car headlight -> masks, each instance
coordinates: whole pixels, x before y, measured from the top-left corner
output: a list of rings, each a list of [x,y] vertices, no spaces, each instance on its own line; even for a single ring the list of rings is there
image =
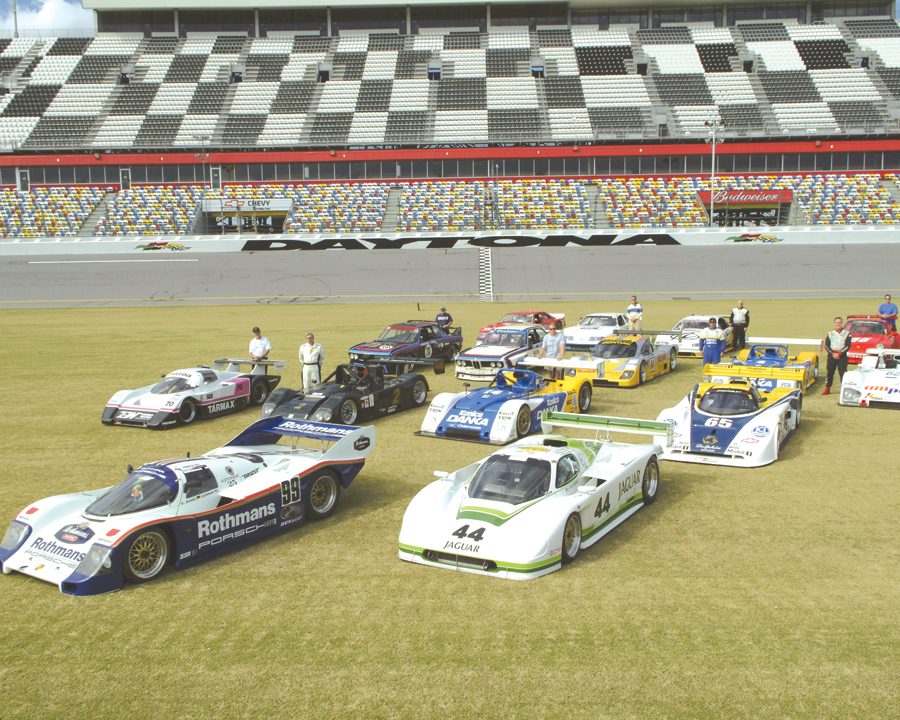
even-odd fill
[[[267,403],[262,406],[261,412],[261,418],[266,418],[270,416],[273,412],[275,408],[275,405],[271,403]]]
[[[883,347],[885,347],[883,343],[878,343],[876,347],[880,350],[885,348]]]
[[[861,397],[861,392],[858,390],[850,388],[842,388],[842,400],[852,403],[858,403]]]
[[[109,572],[111,568],[111,563],[110,556],[112,551],[112,547],[94,544],[86,554],[84,558],[79,564],[75,572],[86,577],[92,577],[96,575]]]
[[[352,360],[357,360],[359,357],[360,356],[356,353],[349,353],[349,358]]]
[[[29,534],[31,530],[30,526],[24,523],[17,521],[13,521],[8,527],[0,545],[0,549],[8,551],[14,550],[22,544]]]
[[[634,370],[626,370],[621,373],[620,378],[624,380],[626,380],[631,379],[634,375]]]
[[[330,420],[331,416],[331,412],[324,408],[320,408],[315,412],[314,419],[317,421],[326,421]]]

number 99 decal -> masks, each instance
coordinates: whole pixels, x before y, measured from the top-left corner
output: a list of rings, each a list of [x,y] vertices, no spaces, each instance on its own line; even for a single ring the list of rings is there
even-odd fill
[[[282,505],[284,506],[298,502],[301,498],[300,478],[295,476],[286,481],[282,481],[281,485]]]

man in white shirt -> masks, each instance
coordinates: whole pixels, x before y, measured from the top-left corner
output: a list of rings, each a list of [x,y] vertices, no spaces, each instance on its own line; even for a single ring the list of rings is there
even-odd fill
[[[717,318],[711,317],[709,320],[709,326],[700,332],[700,337],[702,345],[703,357],[704,364],[718,364],[721,360],[721,356],[725,343],[725,333],[718,325]]]
[[[637,297],[633,295],[631,298],[631,302],[626,309],[626,317],[628,322],[627,326],[629,330],[640,332],[642,329],[643,310],[642,305],[638,302]]]
[[[563,358],[566,349],[564,336],[560,333],[555,326],[551,326],[548,332],[543,338],[539,354],[542,357],[550,359],[559,360]],[[563,371],[561,368],[552,368],[550,374],[551,380],[562,379]]]
[[[299,360],[301,364],[301,371],[303,387],[304,392],[308,392],[313,386],[321,382],[321,368],[324,361],[324,351],[320,343],[316,343],[313,332],[309,332],[306,336],[306,343],[302,344],[299,349]]]
[[[268,359],[268,355],[271,349],[271,345],[269,339],[261,334],[260,327],[252,327],[253,336],[249,344],[249,355],[251,360],[256,361]]]
[[[750,320],[750,314],[748,309],[744,307],[742,300],[738,300],[736,306],[731,310],[730,321],[733,330],[734,348],[735,352],[744,349],[746,345],[745,339]]]

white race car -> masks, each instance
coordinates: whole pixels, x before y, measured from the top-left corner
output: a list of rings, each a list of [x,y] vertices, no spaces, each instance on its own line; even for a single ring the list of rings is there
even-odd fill
[[[669,342],[678,346],[678,355],[701,357],[703,352],[700,340],[700,333],[709,326],[710,317],[716,318],[718,327],[724,331],[725,337],[725,351],[733,348],[732,328],[729,323],[729,315],[713,314],[697,314],[684,317],[675,324],[671,336],[658,335],[657,342]]]
[[[463,380],[489,382],[493,380],[498,370],[505,368],[513,368],[516,364],[529,350],[540,346],[546,331],[542,325],[516,323],[494,327],[487,331],[481,341],[475,346],[462,351],[456,357],[456,377]]]
[[[104,409],[101,420],[105,424],[126,425],[159,429],[181,424],[189,424],[200,418],[210,418],[239,411],[251,405],[262,405],[270,393],[279,383],[282,376],[266,374],[270,367],[279,372],[284,369],[283,361],[254,361],[247,359],[222,359],[213,361],[213,367],[203,366],[172,371],[155,384],[132,390],[121,390],[112,396]],[[242,372],[242,366],[249,366]]]
[[[31,503],[12,521],[0,545],[0,568],[4,574],[19,572],[57,585],[64,594],[89,595],[119,590],[125,582],[143,582],[153,579],[169,566],[183,567],[255,540],[298,526],[306,520],[328,517],[337,506],[342,488],[347,488],[361,469],[374,444],[374,429],[277,418],[258,420],[230,442],[199,457],[150,463],[129,471],[122,481],[112,487],[45,498]]]
[[[516,580],[532,579],[549,573],[575,558],[580,549],[590,546],[657,496],[662,448],[658,444],[612,443],[608,435],[617,432],[663,435],[671,431],[667,423],[548,412],[543,418],[545,433],[556,427],[575,427],[593,432],[598,439],[590,440],[551,434],[527,437],[453,473],[434,473],[439,479],[418,492],[405,512],[399,538],[399,558],[413,563]]]
[[[900,349],[884,349],[878,350],[870,349],[855,369],[847,371],[841,380],[841,390],[839,404],[852,406],[873,407],[900,408]]]
[[[614,333],[616,329],[624,328],[628,321],[622,313],[592,313],[580,318],[578,326],[567,328],[564,332],[566,347],[568,351],[589,351],[604,338]]]

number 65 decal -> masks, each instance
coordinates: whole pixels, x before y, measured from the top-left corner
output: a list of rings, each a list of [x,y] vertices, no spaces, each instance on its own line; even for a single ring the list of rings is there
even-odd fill
[[[301,498],[300,478],[296,476],[281,482],[282,506],[298,502]]]
[[[732,427],[733,421],[727,418],[717,418],[713,417],[706,420],[704,424],[705,426],[714,427],[728,428]]]

